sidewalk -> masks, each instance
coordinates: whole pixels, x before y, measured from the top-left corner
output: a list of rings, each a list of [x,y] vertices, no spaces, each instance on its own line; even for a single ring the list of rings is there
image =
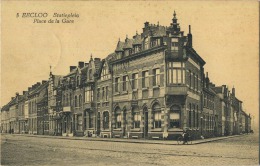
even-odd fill
[[[100,138],[82,137],[73,137],[57,136],[39,135],[21,134],[11,134],[17,136],[36,137],[43,138],[62,139],[76,140],[91,141],[95,141],[112,142],[116,142],[129,143],[133,143],[150,144],[154,144],[171,145],[178,145],[177,141],[175,140],[155,140],[137,139],[118,138]],[[188,145],[191,145],[201,144],[205,143],[217,141],[221,140],[236,137],[241,136],[243,135],[234,135],[230,136],[218,137],[205,139],[195,140],[191,142],[193,143]],[[1,133],[1,135],[6,135],[3,133]]]

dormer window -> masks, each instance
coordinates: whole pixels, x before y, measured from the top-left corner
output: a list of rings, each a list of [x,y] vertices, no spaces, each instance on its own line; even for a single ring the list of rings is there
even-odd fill
[[[121,59],[122,57],[122,52],[117,52],[117,59]]]
[[[141,51],[141,46],[139,45],[135,45],[134,48],[134,53],[137,53]]]
[[[145,38],[144,43],[144,48],[145,50],[149,49],[149,42],[148,38]]]

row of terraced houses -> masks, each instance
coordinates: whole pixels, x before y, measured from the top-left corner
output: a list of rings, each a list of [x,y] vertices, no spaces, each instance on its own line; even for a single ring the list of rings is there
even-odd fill
[[[168,27],[157,24],[151,24],[145,21],[142,33],[118,42],[114,52],[110,54],[104,59],[90,57],[89,62],[78,62],[78,66],[70,66],[70,72],[66,75],[56,75],[50,72],[49,77],[46,81],[37,82],[21,94],[17,93],[1,110],[1,132],[28,134],[74,136],[82,136],[112,138],[136,138],[159,139],[173,139],[187,129],[195,137],[212,137],[245,133],[251,131],[251,117],[243,110],[242,101],[236,97],[235,88],[230,89],[225,85],[217,86],[210,81],[208,74],[204,72],[205,62],[193,47],[191,27],[186,37],[180,27],[174,11],[172,22]]]

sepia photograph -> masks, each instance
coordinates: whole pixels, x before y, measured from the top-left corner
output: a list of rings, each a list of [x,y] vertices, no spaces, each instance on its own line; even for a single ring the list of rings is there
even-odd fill
[[[1,98],[0,109],[1,165],[101,165],[139,165],[164,165],[259,165],[259,1],[253,1],[66,1],[1,1]]]

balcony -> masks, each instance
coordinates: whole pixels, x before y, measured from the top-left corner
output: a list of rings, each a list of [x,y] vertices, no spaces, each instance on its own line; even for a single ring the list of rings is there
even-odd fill
[[[177,86],[167,86],[166,89],[166,94],[169,95],[187,95],[188,88],[186,87],[188,86],[183,85],[179,86],[175,85]]]

